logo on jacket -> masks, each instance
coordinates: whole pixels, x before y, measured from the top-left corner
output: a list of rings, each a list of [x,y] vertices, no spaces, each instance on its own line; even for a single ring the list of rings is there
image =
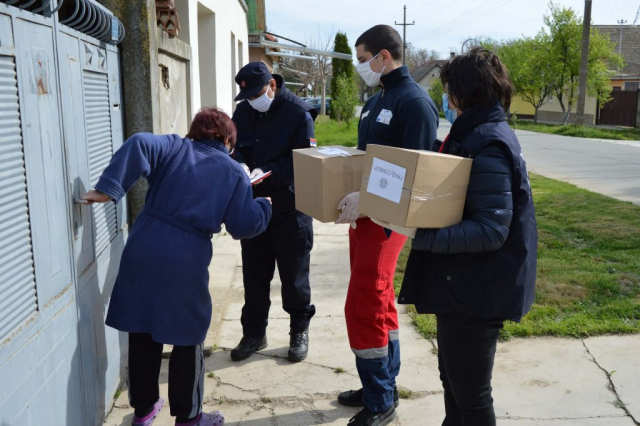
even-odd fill
[[[388,184],[388,180],[384,178],[383,177],[380,181],[380,187],[383,189],[387,188]]]

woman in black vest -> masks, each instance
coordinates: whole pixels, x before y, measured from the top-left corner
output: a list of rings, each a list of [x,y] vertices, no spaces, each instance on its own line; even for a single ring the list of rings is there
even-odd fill
[[[440,147],[440,152],[474,159],[462,221],[455,225],[440,229],[403,230],[414,239],[399,300],[402,304],[415,304],[418,313],[437,314],[438,352],[439,370],[444,389],[446,416],[442,426],[487,426],[496,424],[491,393],[491,378],[499,332],[505,320],[519,321],[529,310],[534,300],[537,248],[537,233],[534,208],[526,167],[517,137],[505,121],[505,110],[509,108],[513,88],[507,71],[498,57],[486,49],[474,48],[467,54],[458,57],[443,66],[440,77],[447,90],[450,106],[458,112],[449,135]]]

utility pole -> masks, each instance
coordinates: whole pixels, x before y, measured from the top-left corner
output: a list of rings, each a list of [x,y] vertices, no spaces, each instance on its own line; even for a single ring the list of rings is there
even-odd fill
[[[406,12],[407,8],[405,4],[404,6],[404,19],[403,23],[398,23],[394,21],[395,25],[399,25],[403,26],[403,65],[406,65],[406,50],[407,46],[406,37],[406,27],[410,25],[415,25],[415,21],[412,22],[414,23],[407,23],[406,16]]]
[[[585,118],[584,117],[585,103],[587,87],[588,63],[589,49],[590,27],[592,3],[592,0],[585,0],[585,6],[583,22],[581,57],[579,79],[576,124],[580,126],[584,125]]]
[[[621,55],[622,43],[622,37],[623,29],[623,25],[627,23],[627,20],[618,20],[617,23],[620,24],[620,31],[619,50],[619,55]],[[620,72],[620,68],[618,64],[618,75]]]

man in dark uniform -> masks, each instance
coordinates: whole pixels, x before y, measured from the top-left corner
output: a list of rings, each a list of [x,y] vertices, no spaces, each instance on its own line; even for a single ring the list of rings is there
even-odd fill
[[[399,403],[396,379],[400,369],[399,328],[393,282],[398,256],[407,239],[404,235],[383,228],[366,217],[358,217],[359,192],[346,195],[337,207],[343,211],[336,223],[352,223],[349,234],[351,265],[351,274],[345,307],[345,315],[350,345],[356,357],[356,364],[363,388],[341,393],[337,399],[342,405],[365,407],[347,423],[351,426],[384,426],[396,417],[395,408]],[[363,107],[358,128],[358,148],[364,150],[371,144],[418,150],[433,150],[438,124],[438,112],[431,98],[411,77],[407,67],[402,65],[402,39],[396,30],[387,25],[377,25],[363,33],[356,42],[357,70],[367,85],[382,88]]]
[[[314,125],[317,111],[285,88],[282,76],[271,74],[265,64],[260,62],[251,62],[241,69],[235,79],[241,90],[235,100],[246,100],[238,104],[233,116],[238,132],[235,157],[252,178],[269,172],[273,173],[261,183],[254,186],[254,197],[271,197],[273,205],[273,215],[267,231],[255,238],[241,241],[245,298],[242,314],[243,338],[231,352],[231,358],[237,361],[249,358],[252,353],[267,347],[266,330],[270,305],[270,286],[277,265],[282,284],[283,309],[290,315],[290,348],[288,354],[289,360],[296,362],[305,360],[308,350],[308,331],[310,320],[315,313],[315,307],[311,303],[309,276],[310,254],[313,244],[312,218],[296,210],[293,183],[293,171],[292,150],[315,146]]]

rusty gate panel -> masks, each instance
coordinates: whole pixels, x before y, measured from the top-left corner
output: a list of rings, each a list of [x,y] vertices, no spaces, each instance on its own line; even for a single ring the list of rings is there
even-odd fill
[[[598,124],[605,125],[613,125],[631,127],[635,127],[638,108],[638,91],[612,91],[611,95],[612,99],[603,106],[600,112],[600,119]]]

